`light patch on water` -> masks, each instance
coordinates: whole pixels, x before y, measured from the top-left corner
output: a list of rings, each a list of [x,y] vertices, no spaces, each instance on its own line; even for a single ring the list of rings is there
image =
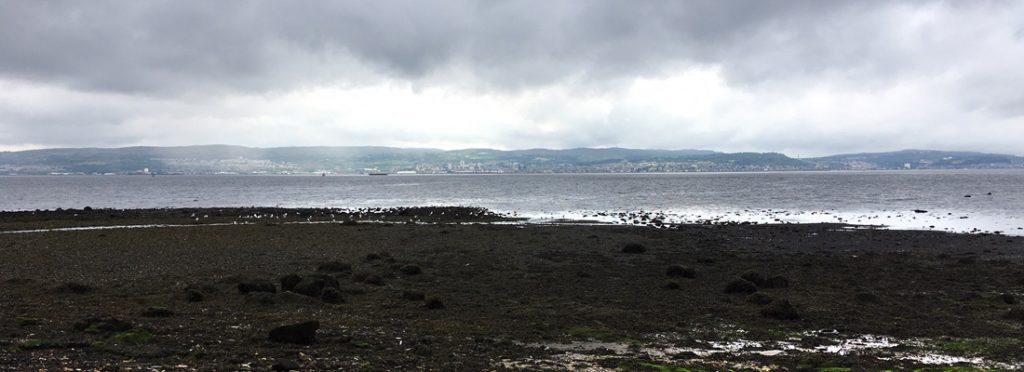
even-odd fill
[[[653,343],[642,344],[615,342],[575,341],[568,343],[518,343],[522,346],[558,352],[549,356],[502,360],[497,364],[506,368],[543,368],[582,371],[612,371],[616,369],[601,367],[599,362],[606,359],[645,360],[668,364],[720,364],[727,368],[738,368],[771,369],[772,366],[740,364],[704,359],[720,354],[734,356],[760,356],[771,357],[802,354],[869,355],[884,361],[908,361],[928,365],[968,365],[981,368],[1012,369],[1024,368],[1024,361],[1009,363],[996,362],[977,357],[964,357],[922,352],[895,350],[900,346],[921,347],[926,343],[922,340],[898,340],[892,337],[872,335],[862,335],[854,337],[834,339],[836,344],[807,347],[798,345],[799,338],[782,341],[757,341],[740,339],[727,341],[695,341],[696,346],[675,346]],[[833,333],[814,331],[804,335],[814,334],[819,336]],[[663,335],[656,335],[657,340],[669,340]]]
[[[811,211],[762,209],[747,209],[738,211],[692,210],[638,211],[572,211],[520,213],[531,223],[591,223],[637,225],[712,224],[737,223],[762,224],[791,224],[830,223],[847,224],[901,230],[928,230],[961,233],[997,233],[1016,236],[1024,236],[1024,220],[1010,216],[998,216],[981,214],[973,212],[941,211],[887,210],[861,212],[846,212],[830,210]]]

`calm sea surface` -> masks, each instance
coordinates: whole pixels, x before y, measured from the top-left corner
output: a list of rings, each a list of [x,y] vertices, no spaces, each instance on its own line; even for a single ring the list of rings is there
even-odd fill
[[[494,175],[292,176],[0,176],[0,210],[20,210],[93,207],[128,208],[261,206],[347,208],[434,205],[458,205],[477,206],[539,219],[576,218],[620,222],[619,216],[595,215],[599,212],[649,211],[664,214],[668,221],[691,222],[707,219],[768,222],[843,222],[886,225],[899,228],[969,231],[976,229],[1024,235],[1024,171],[955,171],[718,173],[669,174]],[[915,208],[928,211],[915,214]]]

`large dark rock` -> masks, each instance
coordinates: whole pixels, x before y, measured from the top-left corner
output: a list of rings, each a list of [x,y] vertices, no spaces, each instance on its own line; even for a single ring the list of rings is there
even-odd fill
[[[351,264],[345,262],[337,261],[332,261],[321,264],[317,267],[317,271],[321,272],[330,273],[335,273],[348,272],[352,270]]]
[[[274,293],[266,292],[251,292],[246,294],[244,298],[245,302],[252,304],[265,305],[273,305],[277,303],[277,299]]]
[[[60,293],[77,294],[82,294],[92,292],[96,289],[91,286],[76,282],[68,282],[60,285],[55,288],[55,291]]]
[[[640,254],[645,253],[647,249],[644,245],[637,243],[629,243],[624,246],[621,251],[622,253],[633,254]]]
[[[238,284],[237,287],[240,294],[247,294],[253,292],[261,292],[276,293],[276,287],[274,283],[268,280],[260,279],[241,279]]]
[[[1024,322],[1024,307],[1014,307],[1007,312],[1005,316],[1006,319]]]
[[[404,290],[402,293],[402,298],[406,300],[415,301],[421,301],[425,299],[425,295],[423,292],[412,290]]]
[[[754,271],[748,271],[739,277],[752,283],[759,287],[763,286],[766,281],[766,276],[762,273]]]
[[[781,276],[771,276],[766,279],[760,286],[763,288],[789,288],[790,283],[787,277]]]
[[[325,288],[330,288],[339,289],[340,287],[338,280],[330,276],[326,275],[315,274],[304,277],[290,290],[296,293],[302,294],[307,296],[319,298]]]
[[[757,286],[753,283],[747,280],[741,278],[737,278],[727,283],[725,290],[726,293],[753,293],[757,291]]]
[[[199,291],[192,289],[186,290],[185,297],[186,301],[191,302],[202,302],[205,298],[204,294]]]
[[[692,268],[679,265],[672,265],[667,268],[666,273],[667,277],[688,278],[695,278],[695,270]]]
[[[74,323],[74,330],[90,333],[105,333],[122,332],[127,331],[133,327],[130,323],[111,317],[93,317]]]
[[[319,328],[319,322],[314,320],[305,322],[277,327],[270,330],[269,335],[270,341],[282,343],[288,343],[305,345],[309,345],[315,342],[315,338],[316,332]]]
[[[163,307],[150,307],[143,311],[141,315],[147,317],[169,317],[174,315],[173,311],[167,308]]]
[[[370,275],[363,279],[364,283],[373,285],[378,286],[384,285],[384,281],[382,277],[378,275],[374,274]]]
[[[872,304],[876,304],[881,302],[881,301],[878,295],[872,292],[856,292],[853,297],[856,302]]]
[[[295,287],[298,284],[302,281],[302,277],[296,274],[290,274],[279,278],[280,285],[282,291],[292,291]]]
[[[446,308],[441,298],[437,296],[430,296],[425,299],[425,307],[428,309],[441,309]]]
[[[769,304],[775,300],[772,296],[760,292],[756,292],[747,296],[746,300],[747,302],[759,305],[765,305]]]
[[[279,372],[297,371],[301,370],[300,365],[296,362],[292,360],[286,359],[276,359],[270,368],[274,371]]]
[[[344,303],[345,301],[344,295],[338,289],[329,287],[323,290],[321,294],[321,300],[326,303],[337,304]]]
[[[775,300],[761,310],[761,315],[765,317],[780,320],[796,320],[801,318],[795,307],[787,300]]]
[[[421,273],[422,269],[417,265],[411,264],[400,266],[399,271],[402,273],[406,275],[416,275]]]

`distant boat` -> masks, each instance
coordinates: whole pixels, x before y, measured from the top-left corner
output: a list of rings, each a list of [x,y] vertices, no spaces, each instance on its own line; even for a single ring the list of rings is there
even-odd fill
[[[388,174],[389,173],[379,172],[370,172],[372,173],[368,173],[368,175],[373,176],[387,176]]]

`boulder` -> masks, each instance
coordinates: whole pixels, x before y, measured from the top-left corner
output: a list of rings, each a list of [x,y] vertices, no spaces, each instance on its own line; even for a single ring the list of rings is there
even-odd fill
[[[185,296],[186,301],[191,302],[200,302],[204,300],[205,296],[199,291],[192,289],[190,289],[186,291]]]
[[[408,264],[400,267],[399,270],[402,274],[409,275],[409,276],[414,275],[420,274],[423,270],[417,265],[412,264]]]
[[[746,299],[747,302],[759,305],[765,305],[769,304],[775,300],[772,296],[760,292],[756,292],[747,296]]]
[[[796,320],[801,318],[794,306],[787,300],[775,300],[761,310],[761,315],[764,317],[780,320]]]
[[[327,287],[322,291],[321,296],[321,300],[326,303],[337,304],[344,303],[345,301],[344,295],[336,288]]]
[[[291,290],[296,293],[302,294],[307,296],[319,298],[325,288],[330,288],[339,289],[340,287],[338,280],[328,275],[310,275],[302,278]]]
[[[428,309],[442,309],[446,307],[440,297],[436,296],[430,296],[425,299],[425,304],[424,306]]]
[[[644,245],[637,243],[629,243],[624,246],[621,250],[622,253],[631,254],[640,254],[645,253],[647,249]]]
[[[767,278],[761,285],[762,288],[788,288],[790,283],[787,277],[781,276],[772,276]]]
[[[141,313],[142,316],[147,317],[169,317],[174,315],[174,312],[167,308],[163,307],[149,307]]]
[[[763,286],[767,280],[765,275],[762,273],[754,271],[748,271],[739,277],[750,282],[759,287]]]
[[[274,283],[268,280],[260,279],[241,279],[238,284],[237,287],[240,294],[247,294],[253,292],[261,292],[276,293],[276,287]]]
[[[737,278],[727,283],[725,290],[726,293],[753,293],[757,291],[757,286],[753,283],[747,280],[741,278]]]
[[[351,264],[345,262],[337,261],[332,261],[321,264],[317,268],[317,272],[333,273],[348,272],[352,270]]]
[[[1014,307],[1007,312],[1005,316],[1006,319],[1024,322],[1024,307]]]
[[[679,265],[670,265],[666,270],[666,274],[668,277],[685,278],[695,278],[695,270],[692,268]]]
[[[421,301],[425,299],[425,295],[423,292],[412,290],[404,290],[402,293],[402,298],[406,300],[415,301]]]
[[[245,302],[253,304],[266,305],[272,305],[277,303],[275,294],[268,292],[250,292],[245,295]]]
[[[74,330],[90,333],[103,333],[124,332],[130,330],[132,327],[130,323],[108,316],[103,317],[95,317],[85,319],[74,324]]]
[[[292,360],[286,359],[276,359],[273,363],[271,367],[272,370],[278,372],[298,371],[301,370],[300,365],[296,362]]]
[[[315,342],[316,331],[319,329],[319,322],[314,320],[299,323],[281,326],[271,329],[269,333],[269,339],[273,342],[298,344],[305,345],[309,345]]]
[[[302,281],[302,277],[296,274],[290,274],[284,276],[279,279],[282,291],[292,291],[295,287],[298,284]]]

